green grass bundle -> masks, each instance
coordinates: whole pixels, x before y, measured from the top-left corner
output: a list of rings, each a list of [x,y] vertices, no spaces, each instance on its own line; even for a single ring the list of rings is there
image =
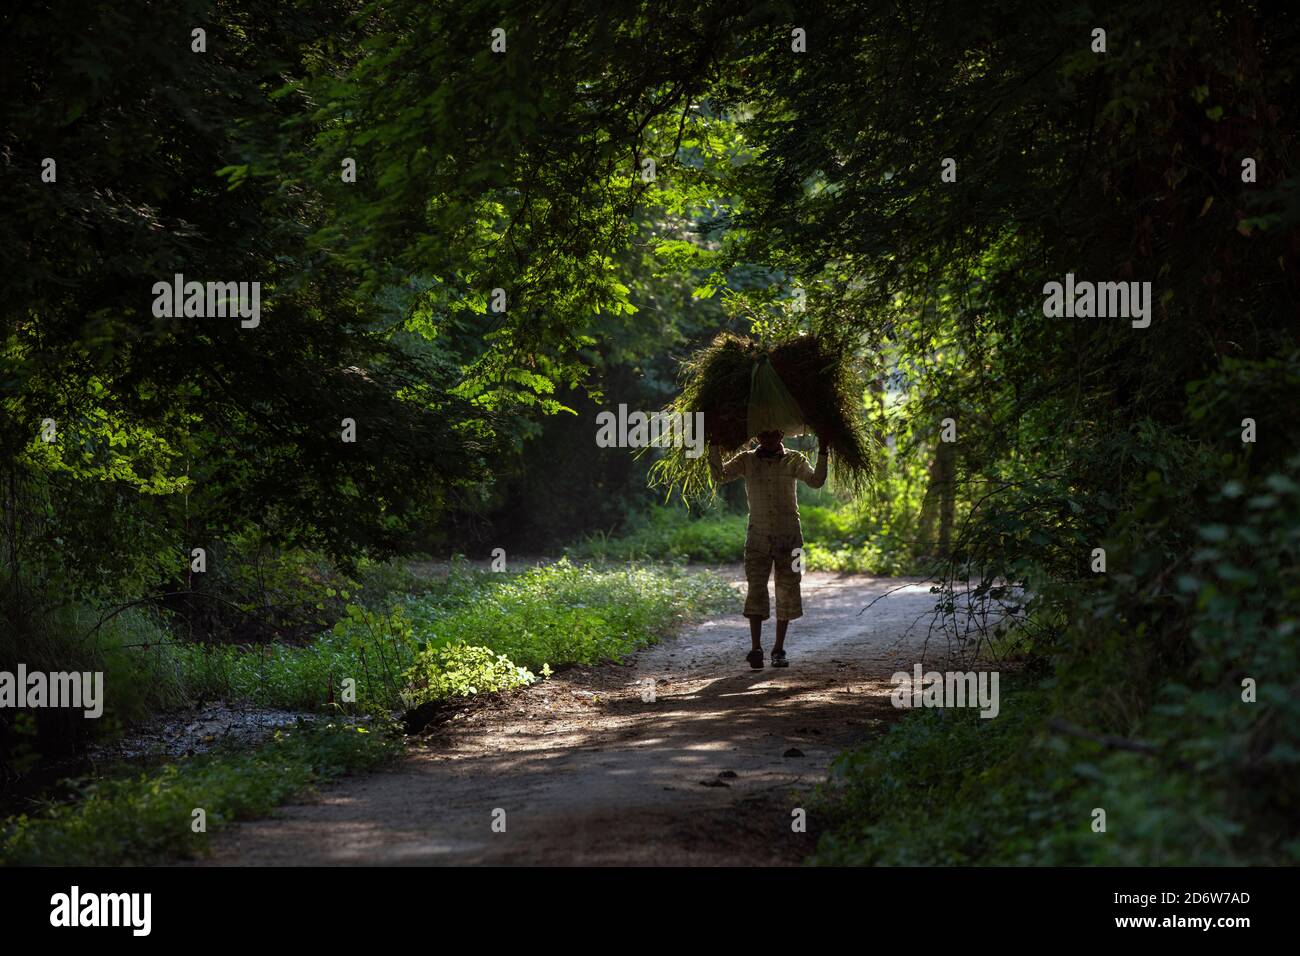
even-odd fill
[[[683,363],[681,392],[667,410],[688,415],[703,411],[706,438],[721,447],[724,459],[750,446],[750,391],[755,365],[765,354],[801,412],[806,431],[826,437],[829,446],[831,478],[836,486],[856,496],[866,490],[875,469],[868,436],[861,414],[862,392],[847,355],[824,347],[815,335],[803,335],[767,349],[751,339],[725,331]],[[687,458],[686,449],[673,447],[651,469],[652,483],[677,490],[687,499],[704,496],[712,491],[706,456]]]

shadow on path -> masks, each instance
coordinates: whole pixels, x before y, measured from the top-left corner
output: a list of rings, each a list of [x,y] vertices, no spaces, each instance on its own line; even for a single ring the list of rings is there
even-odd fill
[[[748,648],[747,623],[739,616],[708,621],[637,655],[626,664],[574,669],[453,719],[421,743],[392,771],[340,781],[311,802],[286,806],[275,819],[240,824],[214,836],[211,864],[794,864],[811,852],[816,834],[792,832],[792,814],[813,786],[824,779],[831,759],[899,715],[889,702],[890,676],[922,658],[928,613],[936,601],[926,585],[894,579],[808,574],[805,578],[805,617],[790,626],[790,668],[750,671],[742,659]],[[492,830],[500,812],[504,811],[505,833]],[[898,588],[862,614],[872,599]]]

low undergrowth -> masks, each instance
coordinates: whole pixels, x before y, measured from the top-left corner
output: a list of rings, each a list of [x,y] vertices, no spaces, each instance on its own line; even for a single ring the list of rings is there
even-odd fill
[[[129,707],[119,700],[112,711],[121,723],[152,708],[221,700],[275,710],[322,712],[322,721],[279,733],[253,750],[212,752],[152,768],[61,782],[58,799],[30,800],[28,808],[0,823],[0,861],[19,864],[134,863],[204,850],[208,834],[191,829],[193,810],[203,809],[209,832],[233,820],[259,816],[300,791],[339,774],[375,767],[400,750],[400,737],[388,728],[397,713],[420,705],[524,686],[548,675],[553,667],[616,660],[670,633],[686,621],[733,607],[737,596],[721,578],[673,567],[592,567],[563,561],[514,573],[476,571],[456,562],[445,580],[425,581],[403,594],[388,586],[372,591],[386,599],[370,605],[349,602],[333,627],[310,642],[256,645],[198,644],[179,641],[153,619],[129,612],[102,629],[95,660],[110,660],[107,694],[137,693]],[[25,722],[17,728],[20,746],[27,740]]]
[[[104,778],[71,782],[72,798],[6,820],[0,828],[0,864],[17,865],[139,865],[173,857],[200,854],[207,849],[210,834],[235,821],[260,817],[296,794],[344,774],[378,768],[400,752],[401,740],[390,728],[330,721],[279,731],[264,744],[243,752],[216,752],[176,761],[146,772],[123,772]]]

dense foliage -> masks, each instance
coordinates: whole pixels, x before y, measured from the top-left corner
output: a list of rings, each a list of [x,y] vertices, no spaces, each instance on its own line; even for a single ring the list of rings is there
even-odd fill
[[[724,329],[774,343],[808,331],[854,364],[873,444],[888,448],[870,507],[841,511],[820,543],[827,566],[930,570],[993,601],[1020,587],[1029,599],[1014,639],[1028,666],[1033,714],[999,723],[988,805],[1024,806],[1007,779],[1054,719],[1084,734],[1043,752],[1049,791],[1119,806],[1140,838],[1107,859],[1163,860],[1167,824],[1188,859],[1294,858],[1297,831],[1296,484],[1300,190],[1294,163],[1298,12],[1255,0],[1110,4],[797,2],[665,4],[307,0],[275,5],[182,3],[124,5],[24,4],[1,15],[0,252],[0,668],[93,661],[106,622],[145,608],[175,641],[306,642],[347,612],[338,577],[391,552],[555,548],[585,534],[592,551],[624,539],[698,559],[730,557],[725,516],[683,542],[645,518],[647,457],[594,449],[594,412],[622,402],[654,410],[672,398],[679,360]],[[261,322],[155,317],[151,285],[178,273],[197,280],[262,282]],[[1149,322],[1045,315],[1044,284],[1065,280],[1150,283]],[[572,631],[578,659],[610,652],[595,633],[565,623],[516,645],[489,609],[468,620],[513,667],[535,667]],[[65,747],[76,732],[41,713],[41,748]],[[1145,741],[1145,746],[1077,758],[1091,738]],[[1072,813],[1065,801],[1041,808],[1044,835]],[[924,731],[962,751],[965,730],[929,724]],[[316,570],[265,579],[295,552]],[[167,697],[174,683],[140,681],[136,700]],[[970,650],[996,650],[997,635],[963,631]],[[0,713],[0,751],[15,742],[15,723]],[[1214,808],[1193,819],[1169,808],[1194,801]],[[844,836],[849,858],[883,858]],[[191,571],[194,547],[208,550],[208,570]],[[867,795],[859,817],[890,811]]]

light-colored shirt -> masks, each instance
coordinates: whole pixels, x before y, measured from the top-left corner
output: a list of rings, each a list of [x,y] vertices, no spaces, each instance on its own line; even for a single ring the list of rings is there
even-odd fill
[[[762,457],[754,450],[742,453],[723,464],[717,447],[713,445],[710,449],[710,471],[715,482],[724,483],[744,477],[749,510],[748,533],[792,538],[801,536],[797,499],[796,482],[801,480],[813,488],[819,488],[825,483],[827,471],[827,455],[819,455],[815,471],[803,454],[789,450],[779,457]]]

